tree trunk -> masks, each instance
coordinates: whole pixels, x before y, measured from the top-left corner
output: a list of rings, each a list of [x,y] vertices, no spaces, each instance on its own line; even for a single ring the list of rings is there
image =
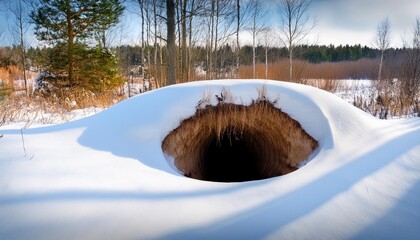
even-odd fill
[[[294,13],[293,11],[294,7],[294,3],[292,2],[287,1],[288,21],[288,40],[289,47],[288,45],[289,51],[289,81],[292,82],[293,80],[293,45],[295,38],[294,40],[293,30],[295,29],[292,22],[293,20]]]
[[[162,86],[164,84],[163,79],[163,48],[163,42],[162,38],[160,38],[159,43],[159,76],[160,76],[159,78]],[[162,36],[162,28],[160,25],[159,30],[160,36]]]
[[[211,16],[210,14],[211,19],[210,36],[209,56],[208,65],[209,65],[208,69],[209,75],[209,79],[212,79],[213,65],[213,54],[214,28],[214,18],[215,4],[215,0],[211,0]]]
[[[175,5],[174,0],[166,0],[167,6],[167,45],[168,49],[167,58],[167,72],[166,85],[169,85],[176,84],[176,60],[175,37]]]
[[[73,86],[74,84],[74,27],[72,21],[70,1],[66,1],[66,16],[68,32],[68,44],[67,48],[68,68],[68,80],[70,85]]]
[[[158,34],[157,27],[157,14],[156,7],[157,9],[156,2],[157,1],[153,1],[153,6],[154,24],[154,64],[153,62],[154,67],[155,83],[155,87],[158,88],[160,87],[160,82],[159,84],[160,79],[158,79],[157,68],[157,48],[158,42],[157,44],[158,39],[157,34]]]
[[[141,62],[141,74],[143,77],[144,79],[144,65],[145,67],[144,60],[144,55],[145,57],[144,50],[144,15],[144,0],[139,0],[140,8],[141,19],[142,23],[141,38],[141,56],[140,54]]]
[[[21,0],[19,2],[19,23],[20,39],[21,57],[22,66],[23,70],[23,74],[25,90],[26,95],[28,95],[27,77],[26,74],[26,52],[24,42],[24,33],[23,28],[22,11]]]
[[[253,34],[253,39],[252,52],[253,68],[253,77],[255,80],[256,76],[256,64],[255,57],[256,59],[255,46],[255,41],[256,35],[255,37],[256,33],[255,35],[255,29],[254,27]],[[255,28],[255,25],[254,26]]]
[[[187,79],[190,80],[191,80],[192,76],[191,72],[192,62],[192,25],[193,17],[195,13],[194,12],[194,6],[195,0],[192,0],[191,3],[191,12],[189,18],[189,42],[188,59],[188,74]]]
[[[151,73],[150,75],[151,67],[151,56],[149,40],[150,36],[151,26],[149,11],[149,4],[150,3],[146,2],[145,10],[146,14],[146,44],[145,44],[147,59],[147,64],[148,74],[146,75],[148,80],[147,91],[150,90],[151,85],[150,84]],[[146,88],[146,86],[143,86],[143,88]],[[145,65],[145,70],[146,68],[146,63]]]
[[[315,25],[309,23],[308,9],[312,1],[310,0],[283,0],[281,4],[281,9],[280,13],[282,24],[281,30],[284,36],[281,40],[286,43],[288,49],[289,57],[289,81],[294,81],[298,79],[293,76],[293,55],[294,47],[300,43],[311,31]]]
[[[176,12],[175,13],[176,21],[176,26],[177,30],[176,33],[178,34],[177,41],[178,39],[177,47],[176,52],[177,50],[176,58],[177,66],[176,70],[178,74],[177,83],[180,83],[184,81],[184,79],[182,77],[183,62],[181,61],[183,60],[182,55],[183,54],[182,50],[182,46],[181,42],[182,38],[181,25],[181,16],[180,9],[182,4],[179,2],[183,0],[176,0],[175,3],[176,9],[175,7]]]
[[[255,80],[256,76],[256,64],[255,57],[256,59],[255,47],[256,43],[257,25],[256,27],[257,16],[256,12],[255,12],[253,18],[252,35],[252,51],[253,69],[253,77]],[[255,6],[255,11],[258,11],[257,10],[257,6]]]
[[[384,50],[382,50],[381,53],[380,61],[379,65],[378,78],[379,82],[381,80],[382,72],[383,61],[384,55]]]
[[[182,0],[181,19],[181,41],[182,49],[181,64],[182,62],[181,69],[181,81],[185,82],[185,81],[189,82],[187,71],[188,70],[187,65],[187,26],[186,22],[187,20],[187,0]]]
[[[237,47],[236,52],[236,66],[237,78],[239,78],[239,74],[240,56],[240,48],[239,39],[240,21],[240,0],[237,0],[237,22],[236,39],[236,43]]]
[[[215,37],[214,44],[215,42],[214,51],[214,58],[213,56],[214,62],[214,66],[216,73],[216,79],[217,79],[219,75],[218,60],[218,35],[219,17],[219,13],[220,15],[219,8],[219,1],[221,0],[216,0],[216,6],[215,31]]]
[[[289,50],[289,81],[292,82],[293,82],[293,47],[290,47]]]
[[[265,49],[265,78],[268,79],[268,46],[266,46]]]

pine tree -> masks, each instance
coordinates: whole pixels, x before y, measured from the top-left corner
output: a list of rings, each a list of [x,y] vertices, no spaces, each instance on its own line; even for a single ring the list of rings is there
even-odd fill
[[[102,33],[118,23],[121,16],[124,10],[120,0],[40,0],[39,7],[31,13],[31,18],[35,24],[35,33],[38,39],[52,44],[56,49],[63,50],[64,46],[65,51],[56,56],[63,58],[53,60],[65,63],[65,66],[59,63],[50,63],[51,66],[57,65],[54,73],[58,73],[67,80],[70,86],[74,86],[80,84],[83,79],[78,78],[84,74],[74,72],[84,68],[80,66],[81,62],[86,65],[86,61],[78,61],[80,57],[87,54],[88,48],[85,43],[94,38],[95,34]]]

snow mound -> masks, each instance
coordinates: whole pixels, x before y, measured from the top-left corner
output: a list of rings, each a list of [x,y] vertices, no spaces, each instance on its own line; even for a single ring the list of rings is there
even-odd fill
[[[114,238],[225,239],[287,238],[344,239],[350,238],[415,239],[420,235],[420,120],[416,118],[405,120],[378,120],[331,94],[312,87],[282,82],[259,80],[223,80],[197,82],[172,86],[149,92],[127,100],[93,116],[65,124],[24,130],[0,130],[0,229],[0,239]],[[248,105],[259,96],[257,88],[265,87],[269,99],[278,99],[277,106],[300,124],[305,131],[319,142],[319,146],[305,166],[287,175],[263,180],[238,183],[222,183],[202,181],[185,177],[174,168],[164,155],[161,146],[163,139],[184,120],[194,115],[197,105],[206,93],[218,94],[227,88],[232,94],[231,103]]]

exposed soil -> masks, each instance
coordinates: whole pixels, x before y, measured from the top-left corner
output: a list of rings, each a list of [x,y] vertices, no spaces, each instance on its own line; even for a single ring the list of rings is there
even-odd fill
[[[175,158],[175,165],[185,176],[201,180],[221,182],[239,182],[263,179],[283,175],[294,171],[301,162],[307,159],[312,152],[318,146],[318,142],[303,130],[299,123],[277,108],[270,101],[262,100],[247,106],[225,103],[220,103],[215,106],[207,106],[203,108],[198,108],[194,116],[186,119],[163,140],[162,146],[163,152]]]

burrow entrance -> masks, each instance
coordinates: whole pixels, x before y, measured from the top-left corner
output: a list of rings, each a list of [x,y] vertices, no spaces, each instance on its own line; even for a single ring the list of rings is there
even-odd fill
[[[205,179],[209,181],[229,182],[247,181],[265,178],[258,170],[258,163],[262,160],[257,153],[257,149],[254,149],[253,145],[253,137],[248,134],[236,134],[233,127],[228,127],[225,132],[223,132],[221,136],[215,136],[211,137],[208,144],[204,147],[204,151],[201,157],[203,171]]]
[[[209,105],[203,108],[197,108],[195,115],[182,121],[179,127],[175,129],[163,140],[162,149],[168,155],[173,157],[175,165],[185,176],[202,180],[220,182],[238,182],[264,179],[286,174],[295,170],[302,161],[306,160],[318,145],[317,141],[304,131],[298,122],[274,106],[272,102],[265,100],[258,100],[249,106],[245,106],[222,102],[215,106]]]

